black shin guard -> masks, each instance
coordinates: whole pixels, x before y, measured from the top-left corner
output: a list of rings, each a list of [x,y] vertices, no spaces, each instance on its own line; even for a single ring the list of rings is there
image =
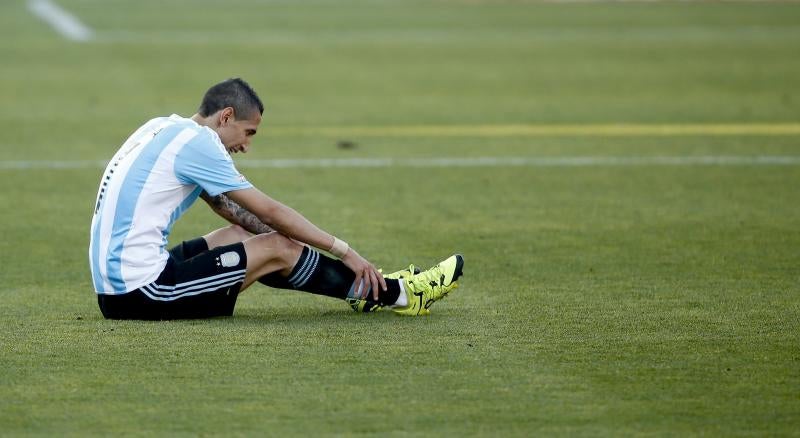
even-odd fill
[[[327,257],[308,247],[305,247],[297,264],[288,277],[284,277],[277,273],[272,273],[259,278],[259,282],[270,287],[283,289],[298,290],[341,299],[345,299],[353,294],[355,273],[340,261]],[[400,293],[399,280],[385,279],[388,291],[379,291],[379,301],[381,305],[392,304],[396,302]]]

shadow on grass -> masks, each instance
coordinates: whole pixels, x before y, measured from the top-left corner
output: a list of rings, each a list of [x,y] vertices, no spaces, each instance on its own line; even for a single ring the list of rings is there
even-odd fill
[[[403,317],[388,311],[369,313],[356,313],[348,308],[332,308],[326,305],[263,307],[250,305],[236,310],[233,316],[202,319],[151,321],[127,320],[106,320],[98,313],[89,315],[85,314],[78,320],[73,316],[70,325],[82,325],[89,322],[102,333],[161,333],[165,330],[170,331],[204,333],[242,333],[267,331],[273,333],[303,333],[316,336],[324,336],[336,333],[372,333],[383,332],[387,329],[433,328],[452,325],[454,318],[460,319],[454,311],[446,309],[428,316],[416,317]]]

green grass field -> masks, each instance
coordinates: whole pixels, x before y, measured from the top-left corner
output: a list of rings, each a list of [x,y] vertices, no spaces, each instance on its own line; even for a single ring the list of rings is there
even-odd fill
[[[522,1],[342,1],[58,0],[95,33],[86,43],[68,41],[28,11],[25,0],[0,2],[0,232],[0,435],[446,435],[457,436],[614,435],[800,436],[800,2],[535,3]],[[235,160],[253,183],[347,241],[378,265],[393,271],[411,263],[428,266],[458,250],[468,261],[461,287],[424,318],[354,314],[343,302],[257,286],[242,294],[233,318],[203,321],[125,322],[102,320],[91,285],[87,257],[89,223],[102,167],[91,163],[109,159],[126,136],[148,118],[175,113],[191,116],[208,85],[231,76],[243,76],[259,91],[268,108],[251,153]],[[395,166],[273,168],[263,159],[394,159]],[[173,244],[224,224],[200,203],[174,228]],[[414,166],[407,159],[520,159],[522,164]],[[601,128],[620,124],[630,128],[604,134]],[[709,125],[723,125],[736,132],[716,133]],[[342,139],[356,143],[355,149],[337,148]]]

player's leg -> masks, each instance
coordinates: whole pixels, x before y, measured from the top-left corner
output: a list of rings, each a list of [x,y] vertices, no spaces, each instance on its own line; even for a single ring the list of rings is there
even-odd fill
[[[212,249],[216,247],[244,241],[254,237],[254,234],[237,225],[230,225],[230,226],[218,229],[206,234],[203,238],[207,244],[207,249]],[[283,275],[279,272],[272,272],[274,273],[262,275],[256,279],[264,285],[275,288],[292,290],[296,288],[287,281],[287,275]],[[258,259],[254,253],[249,259],[255,264],[263,264],[263,255]],[[272,246],[280,247],[280,244],[276,245],[273,241]],[[295,264],[298,257],[293,257]],[[271,237],[264,240],[274,240]],[[248,287],[252,282],[246,283]],[[287,241],[287,245],[294,246],[290,244]]]
[[[274,232],[255,236],[243,242],[248,256],[248,270],[242,289],[250,286],[253,282],[258,281],[271,287],[303,291],[345,300],[354,297],[356,292],[355,273],[340,261],[326,256],[311,248]],[[398,280],[387,280],[387,291],[379,291],[379,300],[384,306],[396,303],[401,293],[401,287]]]
[[[397,313],[418,315],[427,314],[431,304],[447,294],[453,288],[462,271],[463,259],[460,255],[447,259],[422,275],[418,272],[404,270],[387,276],[388,291],[380,291],[378,303],[356,298],[355,274],[340,261],[325,256],[314,250],[276,232],[254,235],[234,224],[214,231],[203,237],[209,249],[243,241],[247,259],[247,275],[240,289],[244,290],[256,281],[271,287],[304,291],[346,300],[355,311],[369,311],[389,305],[410,306],[411,308],[396,309]],[[419,291],[423,283],[427,285],[424,297]]]
[[[232,315],[237,295],[256,281],[265,277],[270,278],[282,288],[293,289],[344,299],[351,290],[355,274],[341,262],[321,255],[314,250],[276,232],[254,235],[239,227],[231,226],[213,231],[203,237],[183,242],[170,250],[170,260],[168,266],[156,282],[140,289],[145,296],[144,311],[134,319],[168,319],[199,318]]]
[[[254,235],[238,225],[231,225],[213,231],[198,239],[179,245],[188,247],[195,251],[199,249],[206,250],[239,242],[245,242],[248,264],[248,275],[240,290],[246,289],[255,281],[274,288],[304,291],[343,299],[352,298],[355,293],[354,284],[355,274],[340,261],[327,257],[310,248],[304,246],[275,232],[258,235]],[[395,302],[400,288],[393,285],[393,291],[386,298],[391,303]],[[187,250],[183,250],[179,252],[185,259],[195,255]],[[199,240],[205,240],[206,248],[201,248]],[[297,273],[292,274],[296,267]]]
[[[244,290],[260,278],[269,274],[275,273],[283,277],[288,277],[300,260],[304,246],[276,232],[265,234],[255,235],[243,241],[244,248],[247,255],[247,272],[241,289]]]
[[[231,225],[213,231],[200,238],[181,243],[170,251],[173,256],[180,260],[185,260],[212,249],[252,239],[247,245],[249,252],[247,257],[250,276],[245,282],[241,289],[243,290],[251,285],[254,279],[268,286],[275,288],[304,291],[337,297],[341,294],[336,291],[340,288],[341,278],[328,278],[330,287],[322,288],[322,292],[306,287],[304,283],[296,287],[297,281],[293,283],[289,281],[292,268],[297,264],[303,254],[303,246],[274,232],[257,236],[237,225]],[[309,251],[309,259],[318,257],[322,258],[322,266],[329,265],[332,260],[313,251]],[[351,283],[354,276],[346,266],[342,265],[333,267],[333,271],[352,276]],[[342,276],[329,273],[329,277],[340,277]],[[301,261],[306,262],[305,258]]]
[[[204,250],[207,250],[247,240],[255,236],[254,234],[246,230],[241,226],[233,224],[229,226],[215,230],[205,235],[200,239],[206,243]],[[292,285],[286,280],[286,277],[277,272],[271,274],[262,276],[256,280],[270,287],[282,289],[294,289]],[[256,260],[252,256],[250,260]]]
[[[354,284],[355,274],[340,261],[326,257],[315,250],[277,233],[256,235],[243,242],[248,257],[246,277],[242,289],[247,287],[257,280],[269,285],[268,279],[274,282],[282,282],[291,287],[284,287],[347,300],[356,311],[364,311],[369,305],[353,304],[357,289],[360,285]],[[393,306],[392,310],[403,315],[425,315],[432,304],[436,301],[443,298],[457,286],[456,282],[463,272],[464,261],[462,255],[454,255],[426,271],[412,274],[414,267],[409,268],[408,273],[402,270],[396,278],[386,278],[387,291],[379,291],[379,300],[370,307]]]
[[[216,247],[222,246],[238,242],[242,242],[256,236],[238,225],[230,225],[230,226],[218,229],[206,234],[203,238],[207,244],[207,249],[212,249]],[[289,282],[287,273],[278,271],[259,276],[256,280],[265,285],[271,287],[281,289],[295,290],[296,288]],[[264,262],[264,254],[256,258],[256,254],[252,254],[249,259],[254,264],[262,265]],[[290,258],[295,260],[289,260],[295,264],[299,258],[299,254],[289,254]],[[254,277],[268,268],[261,266],[258,273],[254,273]],[[270,245],[277,248],[281,246],[279,242],[272,242]],[[297,248],[297,247],[286,241],[287,246]],[[253,282],[247,282],[245,287],[249,286]],[[263,240],[276,240],[270,237]],[[259,246],[254,243],[254,247]]]
[[[212,249],[221,246],[227,245],[238,242],[242,242],[252,237],[254,235],[238,225],[232,225],[215,230],[203,236],[203,239],[206,241],[208,249]]]
[[[241,242],[253,236],[241,227],[236,225],[226,227],[215,230],[205,236],[182,242],[169,250],[171,258],[180,262],[184,261],[208,251],[219,247]]]

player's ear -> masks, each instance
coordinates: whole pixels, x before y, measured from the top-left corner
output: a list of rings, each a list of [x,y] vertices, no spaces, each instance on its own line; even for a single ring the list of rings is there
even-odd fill
[[[220,124],[224,126],[226,124],[231,121],[235,120],[234,108],[230,107],[225,107],[227,108],[222,109],[220,115]]]

